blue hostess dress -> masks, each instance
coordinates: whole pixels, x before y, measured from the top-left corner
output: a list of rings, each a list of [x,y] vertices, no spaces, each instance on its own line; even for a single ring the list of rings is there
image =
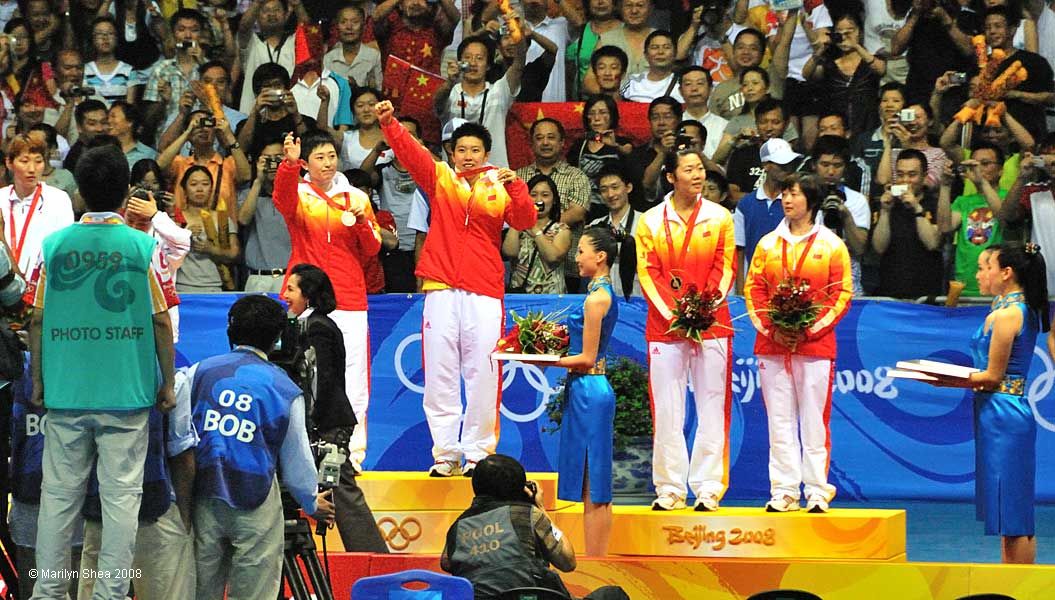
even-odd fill
[[[602,321],[597,357],[597,366],[588,374],[569,372],[566,386],[566,399],[561,426],[561,435],[558,465],[558,499],[578,502],[582,501],[583,478],[588,466],[590,489],[590,501],[594,503],[607,503],[612,501],[612,466],[615,402],[614,392],[604,372],[604,359],[618,315],[618,307],[610,278],[603,277],[589,283],[588,294],[602,288],[612,297],[612,304]],[[582,353],[584,318],[584,310],[581,304],[568,318],[568,328],[570,340],[569,355]]]
[[[1023,326],[1013,343],[1004,379],[996,392],[975,392],[974,399],[976,454],[976,518],[985,523],[985,535],[1034,536],[1035,469],[1036,465],[1035,447],[1036,425],[1031,408],[1026,398],[1027,378],[1039,329],[1037,315],[1025,305],[1022,293],[1012,293],[994,303],[994,310],[1014,306],[1023,312]],[[971,340],[976,368],[987,369],[991,334],[984,322]]]

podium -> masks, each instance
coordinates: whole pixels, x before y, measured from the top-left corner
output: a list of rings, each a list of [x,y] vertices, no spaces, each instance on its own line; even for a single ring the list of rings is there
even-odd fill
[[[803,512],[768,513],[761,507],[724,507],[710,514],[689,509],[677,511],[652,511],[649,506],[613,506],[613,526],[609,553],[626,557],[661,557],[742,558],[788,560],[834,560],[905,561],[906,544],[906,514],[904,510],[857,509],[836,508],[822,515]],[[471,503],[473,495],[471,480],[463,477],[431,478],[425,472],[368,472],[356,479],[373,511],[379,529],[391,552],[400,554],[433,555],[442,553],[448,528]],[[538,482],[549,516],[580,552],[584,549],[582,504],[556,500],[557,473],[528,473],[528,479]],[[329,529],[326,542],[330,551],[344,550],[336,529]]]

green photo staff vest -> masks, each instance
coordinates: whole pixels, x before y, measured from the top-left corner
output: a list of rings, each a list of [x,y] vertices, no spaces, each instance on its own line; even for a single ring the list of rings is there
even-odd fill
[[[458,519],[448,532],[447,543],[451,573],[472,581],[476,600],[496,598],[504,591],[521,587],[542,587],[568,593],[559,576],[553,571],[537,546],[531,523],[531,506],[527,504],[496,502],[490,511],[484,505],[478,508],[483,512],[477,512],[472,509]]]
[[[41,345],[45,407],[51,409],[96,410],[134,410],[151,407],[155,402],[158,381],[151,291],[148,276],[156,242],[153,238],[120,222],[74,224],[47,237],[43,243],[43,257],[46,273]]]

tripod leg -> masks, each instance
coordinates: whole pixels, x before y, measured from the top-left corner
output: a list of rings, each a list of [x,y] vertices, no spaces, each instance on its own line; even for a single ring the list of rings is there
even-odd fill
[[[333,595],[331,585],[327,578],[322,568],[314,548],[306,548],[302,550],[301,558],[305,565],[310,580],[316,596],[317,600],[333,600]]]
[[[293,550],[289,550],[284,553],[283,562],[283,577],[290,589],[293,600],[311,600],[311,596],[304,579],[297,560],[297,553]]]

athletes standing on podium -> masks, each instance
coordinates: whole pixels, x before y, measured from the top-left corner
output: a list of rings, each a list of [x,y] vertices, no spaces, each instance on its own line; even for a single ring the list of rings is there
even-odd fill
[[[384,101],[374,107],[386,140],[428,199],[431,212],[430,229],[414,274],[423,281],[424,301],[422,337],[425,378],[424,408],[433,442],[434,463],[429,472],[433,477],[470,476],[480,460],[495,452],[498,436],[498,408],[501,398],[501,367],[489,357],[504,328],[504,269],[499,251],[503,225],[523,231],[536,224],[537,211],[525,183],[511,170],[488,165],[492,134],[480,124],[466,123],[455,130],[451,138],[454,167],[439,161],[399,124],[390,102]],[[460,390],[464,379],[466,407],[463,417]]]
[[[849,253],[841,238],[815,218],[826,193],[824,185],[816,175],[796,175],[786,178],[782,186],[782,203],[785,217],[775,230],[765,235],[754,250],[745,284],[747,310],[757,331],[755,345],[761,386],[767,414],[770,445],[769,464],[771,499],[765,506],[768,512],[798,511],[800,507],[800,487],[803,483],[809,512],[826,512],[837,491],[827,480],[831,444],[829,424],[836,347],[835,326],[848,310],[853,291]],[[816,321],[804,331],[791,331],[775,326],[769,315],[770,298],[779,284],[791,280],[808,282],[816,303],[820,305]]]
[[[658,498],[651,504],[654,510],[684,509],[689,487],[696,497],[696,511],[715,511],[727,488],[729,468],[727,446],[731,405],[730,375],[732,326],[727,305],[723,303],[702,342],[687,338],[684,332],[670,329],[676,303],[692,285],[702,293],[716,290],[724,300],[735,280],[735,242],[731,213],[720,205],[704,200],[701,194],[706,176],[701,153],[689,148],[668,154],[664,163],[664,175],[675,190],[665,201],[643,214],[635,231],[638,277],[648,305],[646,328],[649,364],[649,390],[653,405],[654,433],[653,478]],[[691,373],[698,420],[691,458],[683,434],[685,422],[686,386]]]

